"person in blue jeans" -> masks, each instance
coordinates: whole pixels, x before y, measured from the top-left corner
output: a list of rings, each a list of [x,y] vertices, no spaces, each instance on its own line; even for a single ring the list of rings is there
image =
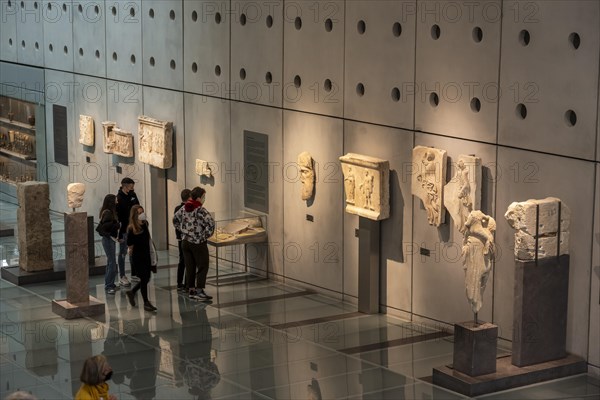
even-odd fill
[[[118,220],[121,224],[118,237],[120,245],[119,246],[118,265],[120,278],[119,280],[119,284],[124,287],[130,287],[131,285],[125,273],[125,258],[128,253],[127,240],[127,228],[129,224],[130,211],[134,205],[140,205],[139,201],[134,191],[135,182],[130,178],[127,177],[122,179],[120,188],[117,195],[117,205],[116,207]],[[135,268],[130,258],[131,272],[132,280],[139,281]]]
[[[99,215],[100,220],[97,230],[102,237],[102,245],[107,259],[107,263],[105,271],[105,289],[108,294],[114,294],[118,287],[114,283],[117,274],[116,251],[116,245],[118,238],[120,224],[117,217],[116,206],[116,195],[109,194],[105,196]]]

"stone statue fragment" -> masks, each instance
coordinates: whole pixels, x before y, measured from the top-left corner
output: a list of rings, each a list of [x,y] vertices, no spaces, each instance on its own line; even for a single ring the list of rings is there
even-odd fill
[[[389,198],[389,161],[373,157],[351,153],[349,153],[339,158],[344,176],[344,186],[346,198],[346,212],[374,220],[382,220],[388,218],[390,213]]]
[[[86,188],[85,184],[81,183],[72,183],[67,186],[67,199],[68,207],[72,209],[80,208],[83,202]]]
[[[114,145],[113,154],[121,156],[130,158],[134,156],[133,143],[133,135],[129,132],[119,128],[113,128],[112,132],[113,136]]]
[[[139,160],[144,163],[154,166],[161,169],[166,169],[171,168],[173,160],[172,142],[173,138],[173,123],[171,122],[158,120],[147,116],[138,116],[138,123],[139,149]]]
[[[439,226],[445,222],[445,212],[443,200],[443,188],[446,174],[447,154],[445,150],[421,146],[416,146],[413,150],[412,159],[415,170],[412,176],[412,194],[420,198],[422,201],[427,213],[428,224],[435,226]]]
[[[474,314],[478,313],[482,306],[483,295],[495,255],[494,234],[496,227],[496,222],[492,217],[484,214],[479,210],[473,210],[468,216],[465,222],[464,238],[462,250],[463,263],[465,272],[465,281],[466,295]]]
[[[208,161],[197,159],[196,158],[196,163],[195,170],[196,174],[201,176],[205,176],[209,178],[213,176],[212,171],[212,169]]]
[[[114,153],[115,145],[114,135],[113,130],[116,126],[116,122],[110,121],[102,122],[103,130],[103,152],[110,154]]]
[[[454,177],[444,187],[444,192],[443,199],[445,208],[448,210],[454,221],[456,228],[463,234],[465,230],[465,224],[470,212],[481,208],[481,189],[482,175],[481,158],[473,156],[460,155],[456,164],[456,169]]]
[[[302,186],[301,197],[304,201],[308,200],[312,198],[314,193],[315,176],[314,167],[314,162],[312,156],[307,152],[303,152],[298,155],[298,164],[300,171],[300,179]]]
[[[529,200],[522,202],[514,202],[509,206],[505,216],[510,226],[518,231],[515,234],[515,257],[520,260],[534,260],[558,256],[569,252],[570,209],[557,198],[550,197],[540,200]]]
[[[94,121],[91,116],[83,115],[79,115],[79,128],[80,134],[79,139],[79,143],[88,146],[94,146]]]

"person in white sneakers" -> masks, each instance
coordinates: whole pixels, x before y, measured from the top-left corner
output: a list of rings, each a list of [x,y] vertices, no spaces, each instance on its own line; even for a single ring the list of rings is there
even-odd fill
[[[181,231],[183,253],[186,269],[186,279],[189,290],[188,294],[190,298],[200,300],[209,300],[213,298],[204,291],[209,267],[209,255],[207,243],[208,238],[214,233],[215,227],[214,219],[204,207],[206,199],[206,192],[204,188],[196,187],[191,191],[191,198],[185,203],[183,207],[176,212],[173,218],[173,224],[176,230]]]

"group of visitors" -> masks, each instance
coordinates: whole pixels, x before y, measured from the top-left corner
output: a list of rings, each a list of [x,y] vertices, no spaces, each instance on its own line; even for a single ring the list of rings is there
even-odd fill
[[[152,272],[156,272],[157,260],[149,229],[149,224],[144,211],[134,190],[135,182],[130,178],[123,178],[118,194],[106,194],[99,215],[100,220],[97,230],[102,237],[102,243],[107,259],[105,278],[105,290],[107,294],[115,294],[119,288],[130,288],[131,284],[125,273],[125,256],[129,255],[131,270],[131,280],[137,284],[124,293],[132,307],[136,306],[136,293],[140,290],[144,304],[144,309],[148,311],[157,311],[156,307],[148,300],[148,285]],[[177,271],[177,291],[187,292],[188,298],[205,301],[213,298],[204,291],[209,267],[208,238],[214,233],[215,225],[214,219],[203,206],[206,200],[206,190],[197,186],[191,190],[185,188],[181,193],[181,203],[174,209],[173,224],[175,228],[179,251],[179,261]],[[119,272],[118,286],[114,283]],[[119,250],[117,260],[117,245]]]

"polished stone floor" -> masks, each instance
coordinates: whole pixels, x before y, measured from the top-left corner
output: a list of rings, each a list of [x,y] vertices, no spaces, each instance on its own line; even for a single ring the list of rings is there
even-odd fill
[[[107,304],[105,317],[66,321],[51,312],[51,300],[66,297],[64,281],[19,287],[0,280],[0,398],[17,389],[30,391],[40,399],[71,399],[80,385],[79,376],[83,360],[92,355],[104,353],[115,371],[109,389],[120,399],[372,399],[455,399],[464,397],[427,383],[433,367],[452,362],[452,337],[445,332],[385,315],[366,315],[357,313],[356,306],[332,299],[308,290],[265,280],[246,279],[238,269],[221,262],[219,274],[231,274],[216,287],[214,264],[210,270],[207,291],[215,297],[210,304],[190,300],[175,291],[175,253],[161,252],[161,267],[151,280],[150,297],[159,310],[154,314],[129,305],[123,291],[108,296],[103,289],[103,277],[91,277],[89,286],[91,294]],[[481,397],[488,399],[600,399],[599,381],[586,374],[574,377]],[[17,256],[14,237],[0,238],[0,248],[3,265],[12,264]],[[61,256],[62,216],[54,215],[52,219],[55,258]],[[0,201],[0,221],[7,226],[16,223],[16,206]],[[97,254],[103,254],[99,244]]]

